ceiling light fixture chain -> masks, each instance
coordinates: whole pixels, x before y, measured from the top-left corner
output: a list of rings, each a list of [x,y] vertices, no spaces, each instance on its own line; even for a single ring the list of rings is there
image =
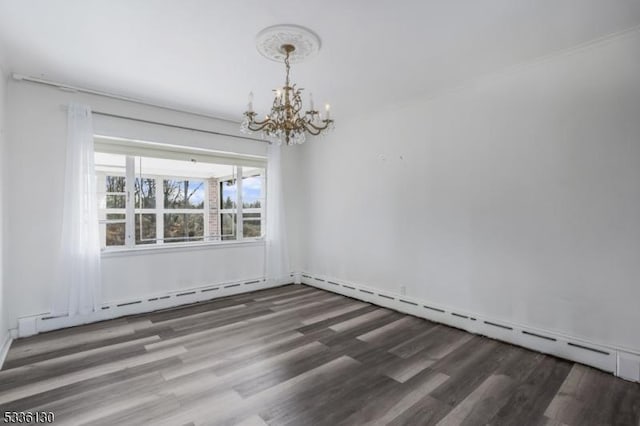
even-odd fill
[[[263,136],[272,142],[280,144],[284,142],[288,145],[305,143],[307,133],[315,136],[334,127],[334,121],[330,116],[330,106],[326,104],[326,112],[323,120],[320,113],[314,109],[313,99],[310,94],[309,110],[303,112],[303,104],[301,94],[303,88],[298,88],[290,82],[290,56],[296,51],[296,47],[291,40],[278,46],[279,56],[274,55],[272,50],[268,50],[269,56],[262,52],[266,57],[284,62],[286,70],[285,85],[280,89],[274,89],[275,94],[270,113],[262,121],[256,120],[257,114],[253,109],[253,93],[249,93],[249,101],[247,110],[244,115],[240,130],[244,133],[261,131]],[[295,33],[295,37],[291,37],[292,26],[284,26],[289,33],[284,36],[280,35],[274,39],[282,41],[287,35],[296,40],[314,33]],[[266,31],[269,36],[281,27],[270,27],[259,34],[259,38]],[[311,51],[302,51],[298,56],[298,60],[310,55]],[[307,43],[319,50],[319,38],[313,43]],[[257,48],[265,48],[259,44]],[[266,48],[273,49],[268,44]],[[299,30],[299,26],[292,29]]]

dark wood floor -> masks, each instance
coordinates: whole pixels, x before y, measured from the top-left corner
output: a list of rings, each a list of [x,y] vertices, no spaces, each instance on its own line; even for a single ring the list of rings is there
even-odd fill
[[[163,424],[322,425],[352,424],[469,425],[476,424],[529,425],[640,425],[640,386],[588,367],[534,352],[309,287],[292,285],[159,312],[52,332],[13,342],[0,377],[0,411],[54,411],[57,424]]]

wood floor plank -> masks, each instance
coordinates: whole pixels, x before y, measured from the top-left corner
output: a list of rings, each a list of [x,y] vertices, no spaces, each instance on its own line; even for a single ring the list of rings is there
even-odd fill
[[[336,309],[327,311],[309,318],[303,320],[303,325],[311,325],[329,319],[334,318],[347,313],[361,308],[367,306],[366,304],[358,302],[353,302],[355,303],[350,303],[346,306]]]
[[[87,350],[55,358],[50,358],[43,361],[32,363],[28,365],[0,371],[0,392],[19,386],[52,378],[64,374],[80,370],[109,361],[128,358],[135,355],[141,355],[146,352],[143,345],[159,340],[159,336],[151,336],[141,339],[128,341],[110,346]]]
[[[56,388],[52,391],[37,393],[29,396],[13,399],[9,402],[0,405],[0,411],[37,411],[37,408],[45,406],[49,404],[67,401],[96,392],[104,398],[110,395],[109,389],[113,386],[128,386],[129,380],[144,379],[148,379],[149,375],[154,376],[161,377],[158,372],[173,365],[179,364],[181,362],[178,357],[171,357],[153,361],[143,364],[119,370],[99,376],[85,379],[70,384],[66,384]]]
[[[550,357],[546,357],[540,364],[539,368],[535,369],[522,383],[515,388],[510,397],[501,410],[489,422],[498,425],[509,425],[521,419],[528,419],[529,424],[535,424],[540,418],[544,417],[544,412],[571,370],[572,364],[566,361]]]
[[[368,322],[369,321],[388,315],[390,311],[386,309],[380,308],[357,317],[349,319],[333,325],[329,326],[329,328],[337,332],[343,332],[355,328]]]
[[[390,423],[420,401],[427,395],[446,381],[449,377],[441,373],[435,373],[426,381],[405,395],[391,407],[387,407],[383,410],[379,410],[376,417],[368,420],[365,424],[369,425],[386,424]],[[361,422],[361,418],[351,418],[347,420],[356,424]],[[379,401],[375,406],[378,406],[385,401]]]
[[[424,322],[419,319],[414,317],[409,316],[405,316],[397,320],[382,327],[373,330],[356,337],[360,340],[368,342],[373,342],[377,340],[381,340],[384,341],[385,337],[389,337],[395,334],[403,332],[403,326],[407,324],[421,324]]]
[[[13,342],[0,377],[0,411],[53,411],[57,423],[103,425],[121,424],[180,425],[383,425],[533,425],[556,426],[623,425],[640,426],[640,384],[626,382],[601,371],[531,351],[311,287],[289,285],[47,333]]]
[[[317,389],[323,389],[328,382],[339,380],[355,372],[361,364],[347,356],[342,356],[289,379],[277,385],[264,390],[245,399],[243,403],[228,409],[224,415],[216,419],[220,424],[224,424],[230,420],[237,420],[240,416],[243,420],[250,414],[246,412],[247,407],[253,407],[266,422],[271,424],[273,419],[280,417],[295,417],[298,401],[309,401],[318,396]]]
[[[8,391],[0,392],[0,404],[4,404],[13,400],[40,393],[51,391],[62,386],[85,380],[88,378],[98,377],[112,372],[147,363],[156,360],[173,357],[181,354],[187,351],[182,347],[178,346],[147,353],[122,360],[112,361],[82,370],[65,374],[52,378],[48,378],[39,382],[22,385]]]
[[[502,406],[507,402],[507,398],[513,385],[513,380],[506,376],[500,375],[491,375],[470,394],[442,419],[438,422],[438,426],[447,426],[471,424],[481,424],[491,419]]]
[[[436,424],[451,410],[450,406],[428,395],[426,395],[417,403],[406,410],[387,425],[391,426],[421,425],[427,426]]]

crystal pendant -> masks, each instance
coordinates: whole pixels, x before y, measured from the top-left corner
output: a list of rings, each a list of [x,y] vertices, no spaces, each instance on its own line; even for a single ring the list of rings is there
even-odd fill
[[[294,133],[293,142],[297,144],[301,144],[305,142],[306,140],[306,136],[305,132],[302,131]]]
[[[249,128],[249,121],[247,117],[245,116],[244,120],[241,122],[240,127],[240,132],[246,134],[251,134],[252,132]]]
[[[274,143],[278,145],[281,145],[282,143],[282,139],[278,132],[273,132],[275,133],[270,133],[268,136],[268,140],[272,143]]]

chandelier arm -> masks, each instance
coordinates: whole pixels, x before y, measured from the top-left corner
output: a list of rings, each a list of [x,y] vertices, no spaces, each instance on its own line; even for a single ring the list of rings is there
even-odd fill
[[[268,118],[262,121],[257,121],[253,119],[251,119],[250,124],[258,125],[259,126],[270,123],[273,121],[271,118]]]
[[[326,123],[322,126],[317,126],[314,124],[310,122],[302,120],[304,121],[304,127],[311,132],[311,128],[319,133],[311,133],[314,134],[318,134],[322,131],[327,129],[330,124],[333,120],[327,120],[329,121],[323,120],[324,123]]]
[[[275,123],[271,120],[264,120],[266,121],[258,122],[253,122],[248,125],[249,130],[254,131],[260,131],[270,127],[273,128]]]
[[[319,128],[310,123],[303,120],[298,120],[301,122],[298,125],[304,129],[306,131],[312,135],[316,136],[320,134],[326,127],[322,128]]]

